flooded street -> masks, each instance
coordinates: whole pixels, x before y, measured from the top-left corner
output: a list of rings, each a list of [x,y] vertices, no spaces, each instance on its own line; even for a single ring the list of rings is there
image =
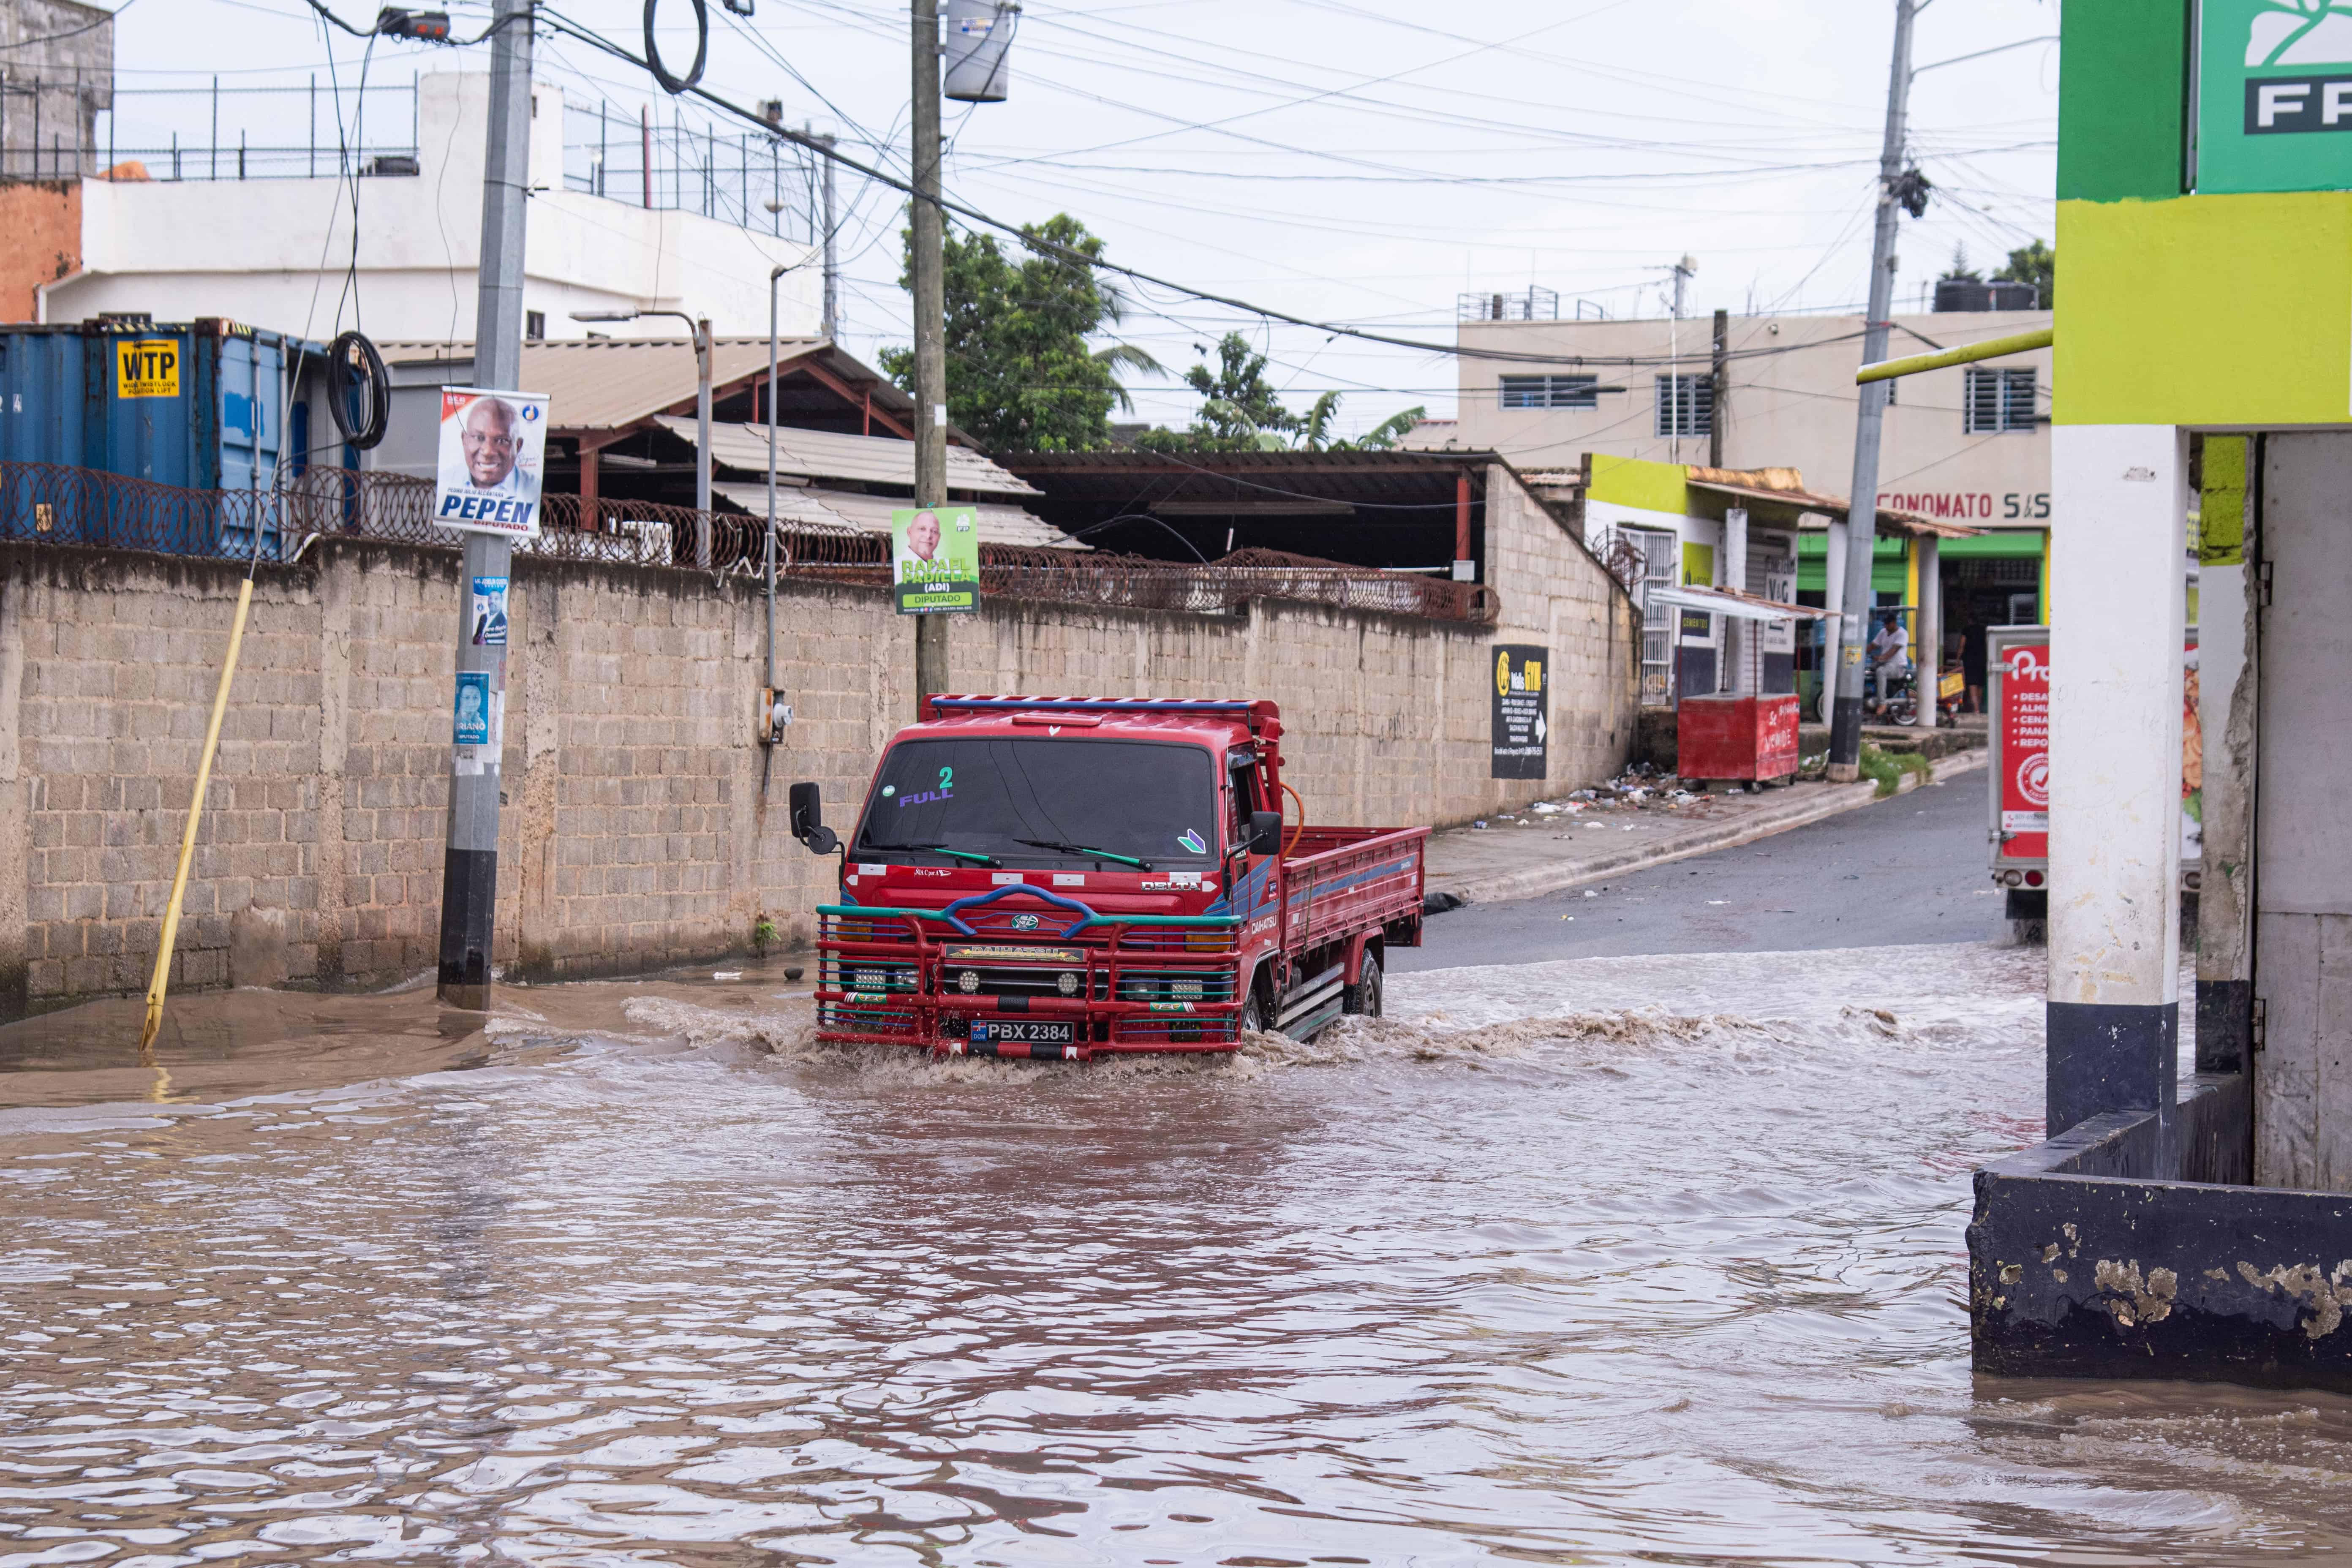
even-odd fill
[[[2330,1396],[2157,1384],[2059,1387],[1972,1381],[1963,1303],[1969,1169],[2040,1135],[2040,953],[1958,943],[1817,952],[1605,957],[1391,976],[1389,1017],[1220,1065],[929,1063],[813,1047],[804,992],[776,966],[743,977],[507,990],[487,1037],[417,992],[351,999],[246,993],[175,1000],[160,1077],[127,1066],[138,1004],[109,1004],[0,1029],[5,1284],[0,1300],[0,1563],[505,1560],[546,1563],[1293,1564],[1312,1563],[2200,1563],[2342,1561],[2352,1549],[2351,1405]]]

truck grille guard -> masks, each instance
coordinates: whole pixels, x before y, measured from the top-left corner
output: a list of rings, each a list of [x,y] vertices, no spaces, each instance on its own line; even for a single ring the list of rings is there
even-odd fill
[[[831,1042],[890,1044],[950,1054],[1080,1059],[1101,1054],[1197,1054],[1236,1049],[1241,1005],[1236,970],[1240,918],[1233,915],[1106,915],[1069,896],[1023,883],[961,898],[937,910],[852,904],[821,904],[816,996],[820,1039]],[[1012,1015],[1070,1020],[1076,1039],[1068,1046],[974,1043],[970,1037],[974,1018]],[[1075,918],[1067,921],[1000,907],[1003,900],[1021,894]]]

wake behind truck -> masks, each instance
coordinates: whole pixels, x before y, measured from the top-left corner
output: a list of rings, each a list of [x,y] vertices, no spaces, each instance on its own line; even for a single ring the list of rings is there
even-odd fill
[[[841,856],[839,901],[819,906],[817,1000],[820,1039],[908,1047],[943,1055],[1081,1060],[1101,1055],[1230,1053],[1250,1031],[1272,1030],[1304,1040],[1346,1013],[1380,1014],[1386,951],[1421,944],[1425,828],[1335,828],[1284,823],[1280,711],[1271,701],[935,695],[886,749],[846,841],[824,825],[816,784],[791,788],[792,831],[814,853]]]

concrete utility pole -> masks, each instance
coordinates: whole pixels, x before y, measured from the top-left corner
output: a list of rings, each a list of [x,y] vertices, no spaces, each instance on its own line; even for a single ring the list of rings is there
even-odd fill
[[[821,335],[829,341],[837,337],[839,277],[836,209],[835,161],[828,157],[822,160],[823,260],[823,297]],[[816,138],[828,151],[836,145],[836,139],[833,134]]]
[[[484,1012],[489,1008],[502,767],[499,754],[508,648],[471,643],[472,584],[478,576],[510,579],[512,545],[505,536],[469,531],[463,535],[456,660],[457,672],[487,671],[491,702],[490,745],[453,749],[437,967],[438,996],[450,1005]],[[530,0],[495,0],[492,55],[473,378],[477,387],[520,390],[532,48]]]
[[[1875,500],[1884,414],[1891,382],[1864,383],[1859,397],[1841,613],[1832,627],[1830,679],[1834,680],[1828,773],[1832,780],[1850,781],[1858,776],[1868,622],[1875,537]],[[1895,0],[1895,26],[1862,361],[1866,364],[1885,359],[1896,264],[1897,189],[1904,169],[1913,37],[1918,0]]]
[[[943,226],[940,207],[940,39],[937,0],[911,0],[913,168],[912,235],[915,436],[915,506],[932,509],[946,504],[946,417],[944,374]],[[915,616],[917,710],[927,696],[948,689],[948,615],[927,614]]]
[[[1724,447],[1728,404],[1728,314],[1727,310],[1717,309],[1713,315],[1713,353],[1710,378],[1711,407],[1709,433],[1708,465],[1718,469],[1724,468]]]

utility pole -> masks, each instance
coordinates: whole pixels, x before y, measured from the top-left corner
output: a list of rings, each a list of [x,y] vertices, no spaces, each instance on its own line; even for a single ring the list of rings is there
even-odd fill
[[[913,169],[912,236],[915,435],[915,506],[932,509],[946,504],[946,420],[944,368],[943,235],[940,205],[940,39],[937,0],[911,0]],[[915,692],[918,713],[926,697],[948,689],[948,615],[927,614],[915,616]]]
[[[1728,316],[1727,310],[1718,308],[1713,315],[1713,352],[1710,377],[1709,467],[1720,469],[1724,467],[1724,446],[1728,404]]]
[[[1872,580],[1875,537],[1875,504],[1884,413],[1891,382],[1864,383],[1859,396],[1841,613],[1830,625],[1836,640],[1830,650],[1834,688],[1828,771],[1830,779],[1843,782],[1858,777],[1864,679],[1865,630],[1873,601]],[[1865,364],[1885,359],[1895,283],[1898,184],[1904,172],[1914,24],[1920,0],[1895,0],[1895,25],[1862,360]]]
[[[473,645],[470,635],[471,588],[477,576],[510,580],[512,542],[505,536],[469,531],[464,534],[458,591],[456,669],[488,672],[490,699],[490,745],[452,749],[437,973],[438,997],[453,1006],[484,1012],[489,1008],[502,767],[500,754],[507,647]],[[474,362],[474,384],[488,389],[517,390],[521,380],[524,261],[532,58],[531,0],[495,0]]]
[[[822,162],[823,257],[823,297],[821,335],[829,341],[837,337],[839,272],[837,247],[835,161],[826,156]],[[836,145],[837,139],[830,134],[816,139],[829,151]]]

